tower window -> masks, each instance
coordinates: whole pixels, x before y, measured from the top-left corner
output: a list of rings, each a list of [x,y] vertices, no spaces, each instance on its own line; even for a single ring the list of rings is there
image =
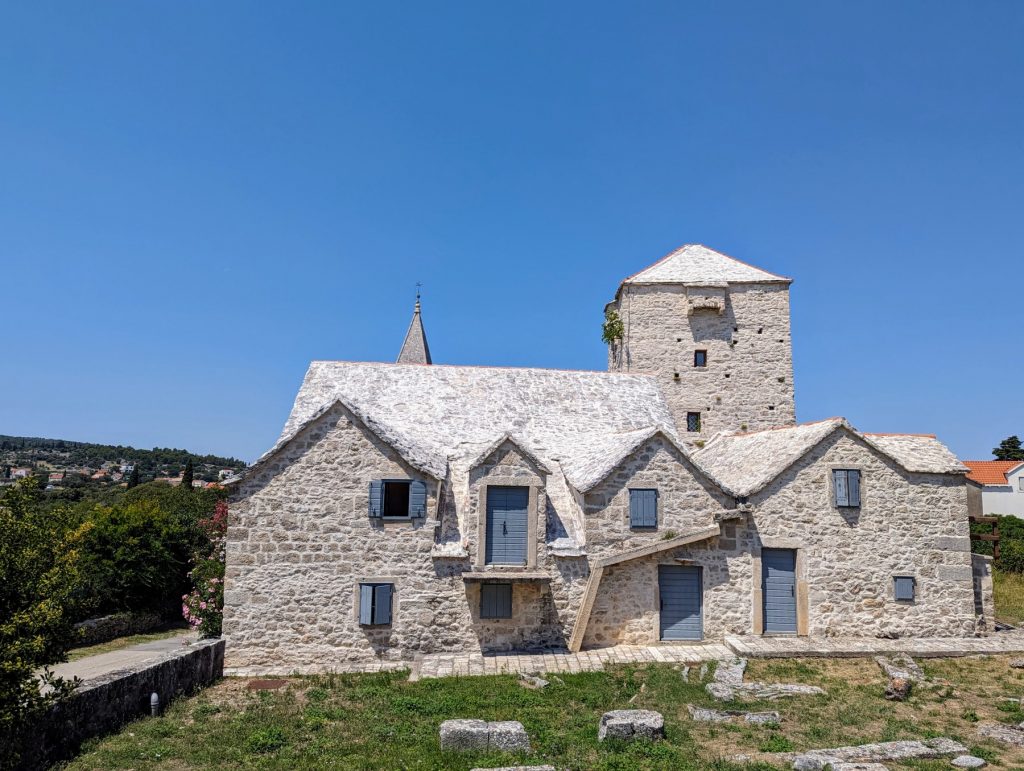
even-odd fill
[[[702,368],[707,366],[707,350],[695,350],[694,355],[694,367],[698,367]]]
[[[700,432],[701,428],[701,416],[699,412],[687,412],[687,432]]]

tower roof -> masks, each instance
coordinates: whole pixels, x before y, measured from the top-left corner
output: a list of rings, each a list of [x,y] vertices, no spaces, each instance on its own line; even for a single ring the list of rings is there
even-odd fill
[[[413,316],[397,360],[398,364],[424,364],[428,365],[432,363],[429,349],[421,317],[421,307],[419,295],[417,293]]]
[[[700,244],[685,244],[647,268],[625,279],[622,284],[687,284],[706,285],[726,282],[745,283],[790,283],[792,279],[765,271]]]

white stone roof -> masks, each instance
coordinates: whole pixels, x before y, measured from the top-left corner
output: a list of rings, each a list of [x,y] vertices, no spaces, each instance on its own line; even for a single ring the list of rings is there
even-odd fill
[[[700,244],[686,244],[667,255],[651,266],[625,279],[622,284],[644,284],[661,283],[705,285],[728,282],[743,283],[785,282],[790,283],[792,279],[765,271]]]
[[[725,489],[738,497],[745,497],[760,491],[820,442],[836,430],[845,429],[897,463],[908,472],[945,474],[967,472],[951,452],[932,435],[875,435],[858,433],[844,418],[831,418],[823,421],[745,433],[723,433],[714,438],[702,449],[692,454],[691,459]]]
[[[884,434],[866,433],[862,435],[864,440],[895,460],[908,471],[924,473],[966,473],[970,470],[942,443],[934,435],[916,434]]]
[[[574,486],[608,455],[620,453],[622,434],[658,428],[672,435],[672,417],[653,376],[537,369],[315,361],[311,364],[280,438],[272,453],[312,419],[339,400],[412,464],[441,478],[448,458],[467,465],[508,438],[541,461],[558,461]]]

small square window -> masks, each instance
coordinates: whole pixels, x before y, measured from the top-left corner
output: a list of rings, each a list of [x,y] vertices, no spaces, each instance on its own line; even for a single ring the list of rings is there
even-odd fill
[[[698,412],[687,412],[687,432],[700,432],[701,428],[701,414]]]
[[[694,355],[694,367],[702,368],[707,366],[707,350],[695,350]]]
[[[382,510],[384,518],[409,518],[409,499],[411,482],[406,480],[384,480],[383,485],[383,497]]]
[[[481,618],[512,618],[512,585],[507,583],[503,584],[486,583],[481,585],[481,599],[480,614]]]
[[[387,625],[391,623],[392,615],[392,601],[394,585],[389,583],[383,584],[362,583],[360,587],[359,612],[359,623],[364,626]]]
[[[915,578],[908,576],[898,576],[894,578],[894,600],[911,602],[915,600]]]

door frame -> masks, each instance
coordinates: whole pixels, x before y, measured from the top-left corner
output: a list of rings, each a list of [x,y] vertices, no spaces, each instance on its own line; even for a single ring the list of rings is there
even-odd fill
[[[690,644],[705,642],[704,608],[704,566],[696,564],[681,564],[677,562],[664,562],[656,564],[657,608],[657,614],[655,632],[655,637],[658,644]],[[696,571],[698,579],[698,586],[700,601],[700,637],[693,639],[663,639],[662,616],[661,587],[660,576],[662,567],[692,568]]]
[[[796,636],[808,636],[809,625],[808,592],[806,552],[800,540],[788,538],[762,538],[752,553],[752,595],[751,599],[752,609],[752,634],[773,636],[773,633],[765,633],[764,626],[763,570],[761,553],[763,549],[790,549],[796,552],[796,607],[797,627]],[[784,636],[793,636],[792,633]]]

